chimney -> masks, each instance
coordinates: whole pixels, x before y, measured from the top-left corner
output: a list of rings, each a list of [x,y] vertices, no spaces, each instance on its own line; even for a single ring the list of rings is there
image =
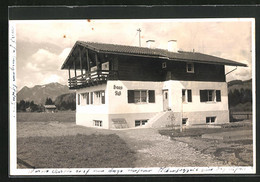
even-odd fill
[[[147,48],[155,48],[155,40],[148,40],[146,41],[147,45]]]
[[[168,51],[173,52],[178,52],[177,41],[178,40],[169,40],[168,43]]]

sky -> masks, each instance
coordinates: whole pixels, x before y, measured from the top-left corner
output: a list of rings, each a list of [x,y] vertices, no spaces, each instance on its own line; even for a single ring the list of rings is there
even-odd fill
[[[16,26],[17,74],[17,86],[18,90],[25,86],[32,87],[35,85],[40,85],[54,82],[58,82],[62,84],[67,84],[68,74],[68,70],[61,70],[62,65],[69,53],[71,49],[77,40],[84,41],[106,43],[135,46],[139,46],[139,38],[137,29],[141,28],[141,46],[146,47],[146,40],[155,40],[155,48],[167,49],[167,44],[168,40],[177,40],[178,50],[189,51],[193,51],[220,57],[247,64],[249,67],[238,67],[238,69],[227,75],[227,81],[238,79],[245,80],[252,78],[252,34],[252,22],[247,19],[195,19],[191,20],[185,19],[177,19],[135,20],[36,20],[24,21],[26,20],[15,21]],[[226,73],[234,69],[236,67],[226,66]]]

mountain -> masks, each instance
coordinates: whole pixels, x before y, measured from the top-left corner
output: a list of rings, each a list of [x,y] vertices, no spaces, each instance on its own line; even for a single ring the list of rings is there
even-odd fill
[[[34,101],[34,103],[39,104],[45,104],[46,99],[47,97],[52,99],[53,101],[57,98],[56,97],[62,94],[70,93],[74,92],[69,90],[68,86],[60,84],[56,82],[57,83],[51,83],[43,85],[35,85],[34,87],[30,88],[29,88],[26,86],[21,89],[17,94],[17,102],[20,102],[21,100],[30,101]]]
[[[244,90],[248,89],[252,90],[252,79],[248,80],[244,80],[246,81],[239,80],[235,80],[228,82],[228,89],[229,93],[230,91],[234,91],[235,89],[239,90],[243,88]]]
[[[235,111],[239,112],[243,111],[252,111],[252,79],[244,81],[239,80],[235,80],[228,82],[228,99],[229,107],[230,111]]]

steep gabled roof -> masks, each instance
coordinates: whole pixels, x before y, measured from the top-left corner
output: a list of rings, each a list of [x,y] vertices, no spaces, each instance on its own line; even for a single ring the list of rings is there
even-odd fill
[[[202,63],[211,64],[217,64],[235,66],[248,66],[245,64],[226,59],[196,52],[187,52],[183,51],[175,52],[171,52],[167,50],[154,48],[150,48],[131,46],[121,45],[111,44],[99,43],[91,42],[77,41],[74,46],[75,48],[76,46],[75,45],[79,45],[96,52],[102,53],[115,54],[132,56],[149,57],[161,59],[173,60],[178,61],[186,61]],[[62,67],[62,69],[66,69],[66,63],[68,58],[67,58],[64,63]],[[71,52],[70,55],[73,51],[73,48]]]

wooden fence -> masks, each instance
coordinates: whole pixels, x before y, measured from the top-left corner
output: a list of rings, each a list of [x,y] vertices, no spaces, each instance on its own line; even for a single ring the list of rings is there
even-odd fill
[[[230,110],[230,120],[231,122],[234,121],[248,120],[252,119],[252,112],[248,111],[250,112],[231,112]]]

